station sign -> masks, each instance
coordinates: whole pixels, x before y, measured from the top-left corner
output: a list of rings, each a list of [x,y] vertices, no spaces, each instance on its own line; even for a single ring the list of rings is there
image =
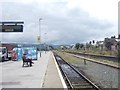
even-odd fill
[[[0,25],[0,32],[23,32],[23,25]]]

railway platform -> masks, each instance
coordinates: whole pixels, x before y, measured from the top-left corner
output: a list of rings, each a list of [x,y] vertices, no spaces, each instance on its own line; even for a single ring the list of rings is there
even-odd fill
[[[66,88],[66,86],[62,76],[60,72],[54,57],[52,52],[48,51],[50,52],[42,52],[41,57],[39,56],[40,54],[38,53],[38,60],[34,61],[33,60],[34,64],[32,67],[22,67],[22,61],[10,61],[2,63],[0,63],[0,67],[2,68],[2,80],[0,80],[0,84],[1,88],[33,88],[31,89],[36,88]]]

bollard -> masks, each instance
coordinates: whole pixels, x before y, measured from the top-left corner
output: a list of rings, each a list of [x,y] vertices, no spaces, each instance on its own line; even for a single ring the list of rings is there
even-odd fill
[[[40,58],[41,56],[41,51],[40,53]]]
[[[86,63],[86,59],[84,59],[84,65],[88,64]]]

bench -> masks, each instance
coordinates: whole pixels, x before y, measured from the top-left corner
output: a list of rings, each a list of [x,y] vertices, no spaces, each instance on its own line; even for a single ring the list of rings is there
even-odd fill
[[[23,59],[23,65],[22,65],[24,68],[24,65],[30,66],[31,68],[32,64],[34,64],[32,61],[32,59]]]
[[[29,67],[30,66],[29,62],[30,63],[29,61],[23,60],[23,64],[22,67],[26,66],[25,65]]]

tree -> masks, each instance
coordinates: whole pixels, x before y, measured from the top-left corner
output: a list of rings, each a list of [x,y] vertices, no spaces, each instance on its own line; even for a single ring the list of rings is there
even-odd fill
[[[86,48],[90,49],[89,48],[91,47],[91,44],[90,43],[86,43]]]
[[[111,47],[112,43],[110,39],[109,38],[105,38],[104,43],[107,50],[111,50]]]
[[[79,47],[79,48],[83,49],[81,48],[84,48],[84,44],[80,44]]]
[[[54,47],[50,45],[50,47],[49,45],[50,50],[54,50]]]
[[[118,41],[117,46],[118,44],[118,48],[120,51],[120,41]]]
[[[90,40],[89,44],[91,45],[92,43]]]
[[[78,43],[76,43],[75,48],[78,50],[80,46],[80,44]]]
[[[118,44],[118,60],[120,60],[120,41],[117,44]],[[119,62],[120,62],[120,61]]]
[[[117,38],[114,36],[110,37],[113,38]]]
[[[118,36],[118,39],[120,39],[120,33]]]
[[[95,42],[95,40],[93,40],[93,45]]]

